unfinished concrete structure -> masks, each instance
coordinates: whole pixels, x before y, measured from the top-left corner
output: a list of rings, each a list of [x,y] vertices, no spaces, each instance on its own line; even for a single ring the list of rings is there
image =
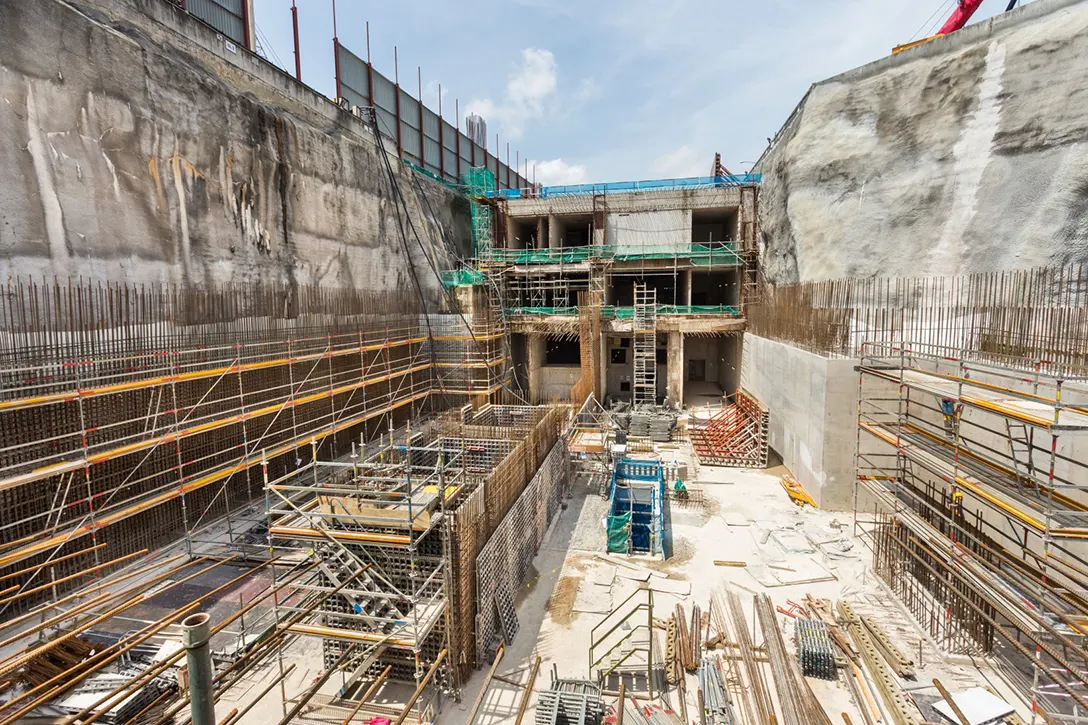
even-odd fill
[[[710,177],[701,179],[556,187],[498,195],[499,234],[493,247],[480,254],[480,264],[501,291],[510,328],[515,374],[533,401],[568,398],[580,375],[581,359],[589,345],[599,363],[594,384],[601,400],[634,400],[640,380],[636,370],[641,358],[654,358],[646,366],[653,377],[646,399],[679,407],[685,403],[685,390],[714,399],[737,390],[747,266],[755,251],[758,187],[751,177]],[[588,339],[579,333],[579,295],[588,295],[582,306],[600,307],[599,333]],[[639,353],[639,331],[648,335],[648,349]]]
[[[179,623],[204,609],[215,663],[210,693],[219,723],[481,722],[601,722],[620,682],[642,700],[615,703],[627,724],[691,722],[936,722],[967,689],[979,685],[1021,717],[1073,723],[1086,706],[1084,573],[1088,272],[1081,265],[966,276],[978,254],[944,254],[977,234],[962,214],[968,190],[992,200],[987,172],[952,148],[951,209],[939,233],[913,228],[954,264],[939,277],[824,281],[836,269],[868,278],[855,238],[833,246],[811,235],[821,187],[810,163],[851,168],[818,111],[883,81],[935,65],[953,75],[965,59],[988,70],[974,113],[958,89],[932,103],[964,121],[964,138],[985,136],[997,102],[1054,111],[1043,86],[1023,85],[1014,100],[993,92],[997,67],[1031,58],[1034,37],[1074,72],[1085,3],[1051,0],[816,88],[764,162],[765,185],[755,176],[503,191],[513,175],[490,155],[505,181],[448,185],[447,150],[473,164],[408,112],[393,139],[367,114],[329,102],[162,0],[0,2],[1,159],[20,172],[0,188],[8,281],[0,297],[0,722],[167,724],[199,717],[187,694]],[[678,441],[628,440],[623,459],[603,400],[714,403],[740,387],[750,392]],[[1008,222],[1076,253],[1081,221],[1076,192],[1057,185],[1043,228],[1010,211]],[[1064,122],[1027,154],[1063,153],[1062,178],[1077,183],[1076,129]],[[717,459],[707,446],[741,435],[738,456]],[[610,554],[607,521],[633,520]],[[897,201],[886,190],[865,200],[894,215]],[[760,471],[771,447],[790,470]],[[766,288],[755,273],[762,265],[775,281],[812,280]],[[994,140],[1031,138],[1030,127],[1000,131]],[[742,420],[759,420],[760,436],[744,438]],[[44,272],[88,278],[26,281]],[[797,275],[781,259],[797,252]],[[876,149],[899,148],[877,133]],[[29,36],[59,51],[38,52]]]

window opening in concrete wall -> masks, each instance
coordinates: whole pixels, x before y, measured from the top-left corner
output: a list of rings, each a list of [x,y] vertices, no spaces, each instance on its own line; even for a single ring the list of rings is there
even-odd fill
[[[631,307],[634,303],[634,288],[636,284],[644,284],[656,290],[656,297],[658,304],[676,304],[678,284],[676,276],[672,274],[658,274],[652,275],[613,276],[611,303],[617,306]]]
[[[567,247],[587,246],[591,244],[592,236],[592,215],[577,215],[575,216],[566,216],[554,219],[557,227],[553,232],[558,238],[558,246]]]
[[[581,361],[580,354],[580,348],[578,340],[549,340],[545,352],[545,365],[550,366],[558,365],[562,366],[579,365]]]
[[[691,305],[728,305],[735,306],[739,300],[739,287],[737,283],[737,275],[734,270],[717,272],[693,272],[691,276]]]
[[[738,216],[735,210],[708,210],[704,211],[692,211],[691,242],[699,244],[713,244],[734,241],[737,237],[736,233],[738,220]]]

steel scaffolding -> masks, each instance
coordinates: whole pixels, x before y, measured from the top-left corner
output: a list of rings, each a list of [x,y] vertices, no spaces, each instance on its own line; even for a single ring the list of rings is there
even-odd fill
[[[1084,671],[1084,634],[1088,629],[1088,565],[1079,546],[1088,536],[1088,465],[1071,449],[1088,434],[1088,384],[1083,376],[1044,361],[1009,360],[1002,366],[988,352],[985,357],[922,344],[874,344],[864,346],[860,364],[855,525],[873,547],[875,568],[935,640],[948,651],[991,654],[1031,698],[1036,710],[1055,716],[1085,712],[1088,677]]]
[[[7,577],[19,595],[0,605],[6,611],[26,609],[44,596],[42,564],[50,563],[50,575],[62,580],[87,566],[184,536],[190,553],[203,546],[194,532],[227,513],[235,519],[240,550],[247,557],[262,556],[260,545],[245,532],[253,528],[263,466],[274,480],[313,457],[313,442],[322,458],[343,455],[363,432],[367,440],[432,406],[440,408],[499,392],[506,363],[503,332],[484,308],[467,315],[424,315],[414,294],[255,285],[197,291],[178,287],[14,282],[6,285],[0,298],[0,500],[6,515],[0,525],[0,576]],[[76,585],[75,579],[57,582],[58,591]]]

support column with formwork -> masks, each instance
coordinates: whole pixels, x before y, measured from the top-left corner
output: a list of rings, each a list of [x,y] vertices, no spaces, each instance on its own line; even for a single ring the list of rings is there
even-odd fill
[[[546,337],[539,333],[529,333],[527,337],[528,377],[530,402],[535,403],[540,401],[542,388],[542,368],[546,354]]]
[[[684,398],[684,334],[679,331],[668,332],[667,353],[667,404],[677,407],[682,407]]]
[[[593,199],[592,235],[591,244],[597,247],[603,247],[606,243],[607,200],[604,194],[596,194]]]

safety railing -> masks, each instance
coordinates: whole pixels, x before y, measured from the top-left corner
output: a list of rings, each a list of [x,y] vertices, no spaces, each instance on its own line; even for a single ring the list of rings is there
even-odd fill
[[[442,283],[445,288],[452,288],[462,286],[483,284],[485,280],[484,276],[480,271],[469,269],[455,270],[443,271],[441,274]]]
[[[661,304],[656,306],[657,315],[708,315],[739,316],[740,312],[738,308],[730,305],[671,305]],[[504,312],[508,315],[543,315],[576,316],[579,310],[578,306],[525,306],[504,308]],[[634,306],[624,306],[602,305],[601,310],[601,319],[616,319],[623,320],[634,318]]]
[[[679,248],[674,245],[651,245],[634,248],[619,249],[614,246],[601,245],[536,249],[505,249],[491,248],[481,253],[480,260],[517,265],[546,264],[571,264],[594,260],[632,261],[655,259],[668,259],[687,260],[700,266],[721,265],[739,265],[741,261],[735,242],[713,242],[709,243],[695,243]]]
[[[696,177],[587,184],[544,186],[534,189],[506,189],[488,192],[488,196],[509,199],[608,194],[628,192],[653,191],[700,188],[716,188],[760,184],[762,174],[754,173],[736,175]]]

